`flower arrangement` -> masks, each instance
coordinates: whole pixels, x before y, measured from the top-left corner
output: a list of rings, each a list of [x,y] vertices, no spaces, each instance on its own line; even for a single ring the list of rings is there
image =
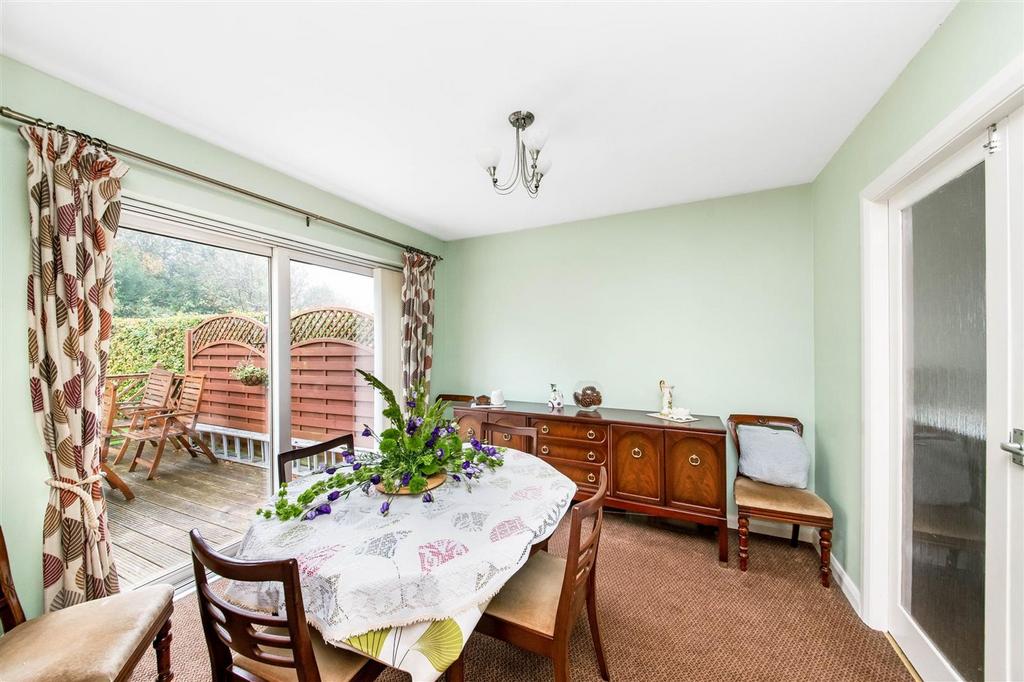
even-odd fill
[[[267,385],[269,381],[269,375],[266,369],[257,366],[249,362],[240,362],[235,369],[231,371],[232,376],[237,379],[243,384],[249,386],[254,386]]]
[[[423,382],[414,386],[403,408],[397,401],[393,391],[368,372],[357,370],[382,396],[386,404],[383,414],[392,425],[378,434],[365,424],[361,435],[377,440],[378,452],[359,456],[350,452],[343,456],[344,464],[326,469],[327,478],[316,481],[291,501],[287,495],[287,482],[282,482],[274,509],[261,509],[256,512],[268,519],[275,515],[280,521],[299,518],[310,520],[331,512],[331,503],[360,489],[365,495],[374,487],[388,496],[379,509],[382,515],[388,514],[393,496],[399,494],[421,495],[423,503],[431,503],[435,499],[429,489],[447,481],[470,488],[474,479],[483,474],[485,468],[492,470],[502,465],[504,449],[484,444],[474,437],[465,448],[458,434],[457,423],[444,417],[448,404],[441,400],[429,405]]]

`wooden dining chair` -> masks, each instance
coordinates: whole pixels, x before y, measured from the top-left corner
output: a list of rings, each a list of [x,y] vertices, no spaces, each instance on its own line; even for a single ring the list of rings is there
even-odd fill
[[[172,602],[174,591],[171,585],[152,585],[103,598],[68,606],[30,620],[26,618],[14,586],[3,531],[0,527],[0,623],[4,633],[0,640],[0,680],[7,682],[34,682],[46,680],[128,680],[151,644],[157,653],[157,682],[170,682],[173,678],[170,655]]]
[[[341,447],[350,452],[355,452],[353,433],[347,433],[335,437],[329,440],[282,453],[278,459],[278,483],[290,480],[287,474],[287,465],[295,461],[324,454]]]
[[[107,380],[104,385],[100,430],[98,436],[100,440],[100,465],[102,474],[109,485],[121,492],[126,500],[132,500],[135,496],[131,489],[127,484],[108,463],[109,452],[111,439],[115,436],[115,424],[118,412],[117,389],[115,382]]]
[[[571,512],[567,559],[556,557],[546,552],[538,552],[508,581],[488,606],[477,626],[478,631],[553,660],[555,682],[569,682],[569,639],[580,612],[586,607],[601,678],[609,681],[609,673],[599,632],[595,591],[596,564],[603,518],[603,504],[607,489],[607,473],[601,467],[597,492],[590,498],[575,505]],[[583,520],[592,520],[592,525],[585,530]]]
[[[492,422],[486,422],[481,425],[481,432],[485,441],[492,445],[509,447],[536,455],[538,433],[537,428],[505,425]],[[525,445],[528,439],[529,444]]]
[[[200,450],[214,465],[219,463],[216,457],[203,440],[196,428],[206,375],[202,373],[186,373],[182,380],[179,394],[173,411],[148,415],[140,428],[129,430],[123,434],[124,440],[118,461],[132,442],[138,443],[129,471],[134,471],[139,464],[147,465],[149,472],[146,480],[154,479],[167,442],[171,441],[179,444],[190,453],[191,457],[197,457]],[[147,441],[157,442],[157,448],[152,460],[148,461],[142,458],[142,451]]]
[[[270,561],[242,561],[219,553],[209,547],[197,529],[190,532],[193,564],[201,620],[210,658],[213,682],[243,681],[248,682],[317,682],[321,680],[335,682],[371,682],[386,667],[377,661],[326,643],[317,631],[308,626],[302,597],[297,560],[293,558]],[[283,584],[285,615],[273,615],[240,608],[227,601],[210,586],[206,570],[229,580],[247,582],[274,582]]]
[[[807,525],[819,528],[820,562],[820,580],[823,587],[830,587],[830,554],[833,524],[833,512],[827,502],[809,490],[774,485],[756,480],[737,474],[734,485],[734,495],[738,510],[739,562],[741,571],[747,571],[749,552],[749,521],[751,517],[792,524],[791,546],[797,547],[800,525]],[[727,426],[739,454],[741,446],[737,431],[738,426],[745,425],[782,429],[789,429],[802,436],[803,426],[799,420],[792,417],[744,414],[729,415]]]

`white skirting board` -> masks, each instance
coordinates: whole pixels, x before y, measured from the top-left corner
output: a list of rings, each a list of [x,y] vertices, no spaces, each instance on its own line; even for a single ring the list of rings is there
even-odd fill
[[[833,554],[830,563],[834,583],[839,587],[857,615],[863,621],[861,606],[861,596],[859,588],[848,575],[842,565]],[[791,538],[791,524],[772,522],[751,517],[749,527],[751,533],[787,539]],[[820,550],[816,528],[802,525],[800,529],[799,541],[810,543],[820,555]],[[731,514],[728,518],[728,525],[730,529],[738,529],[738,517]],[[731,552],[739,551],[731,546]]]

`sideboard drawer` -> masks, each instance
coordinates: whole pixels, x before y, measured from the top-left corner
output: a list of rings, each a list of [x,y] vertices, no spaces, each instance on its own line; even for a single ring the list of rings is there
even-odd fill
[[[570,441],[563,441],[540,437],[537,454],[547,457],[585,462],[596,464],[604,464],[606,460],[606,450],[604,444],[587,444]]]
[[[527,424],[527,417],[517,415],[503,414],[499,411],[490,411],[487,416],[486,422],[500,425],[525,427]],[[508,434],[496,434],[494,438],[489,438],[490,444],[501,447],[506,447],[522,451],[526,449],[528,439],[521,436],[515,436]],[[482,438],[488,434],[483,434],[478,438]]]
[[[560,472],[575,482],[580,489],[591,491],[596,490],[598,484],[601,466],[578,463],[542,457],[548,463]]]
[[[660,429],[612,425],[612,436],[611,486],[609,495],[621,499],[647,503],[662,504],[664,499],[663,455],[663,446],[664,432]]]
[[[726,511],[725,466],[725,446],[724,437],[716,436],[667,432],[665,436],[666,478],[667,505],[674,507],[714,515],[724,515]]]
[[[542,419],[530,419],[530,425],[537,428],[539,437],[561,438],[598,443],[604,443],[607,439],[607,429],[605,425]]]
[[[482,438],[481,424],[487,420],[487,412],[482,410],[468,408],[470,409],[456,409],[454,413],[458,422],[460,438],[467,443],[472,438]]]

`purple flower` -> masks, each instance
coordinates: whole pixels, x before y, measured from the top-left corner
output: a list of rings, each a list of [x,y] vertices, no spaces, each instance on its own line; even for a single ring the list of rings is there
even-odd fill
[[[416,406],[416,401],[414,400],[407,400],[406,405],[410,408],[415,408]]]
[[[461,482],[462,479],[461,478],[458,474],[453,474],[452,476],[455,481],[457,482]]]
[[[436,439],[432,436],[431,438],[427,440],[425,444],[425,448],[430,449],[436,444]]]
[[[436,439],[440,436],[441,427],[439,426],[438,426],[433,429],[431,433],[432,437]]]
[[[327,503],[325,503],[316,508],[319,514],[330,514],[332,510],[331,505]]]
[[[347,452],[343,455],[343,459],[347,464],[351,464],[355,461],[355,457],[354,454]]]
[[[329,467],[325,469],[325,473],[329,475],[333,475],[337,470],[337,468],[335,467]]]
[[[472,472],[466,472],[465,476],[466,474],[467,479],[472,479],[474,475],[474,473]]]
[[[439,459],[443,459],[445,454],[443,448],[439,448],[436,452],[437,458]]]
[[[383,515],[387,515],[389,512],[390,507],[390,503],[388,501],[384,501],[386,502],[383,502],[380,508],[380,513]]]
[[[363,430],[361,435],[364,437],[368,437],[372,435],[372,431],[371,430],[368,426],[364,425],[364,430]]]
[[[335,490],[328,494],[327,499],[332,502],[338,500],[341,495],[341,491]]]
[[[367,481],[363,483],[361,487],[364,494],[368,494],[369,493],[369,489],[371,485],[370,481]]]
[[[402,476],[401,481],[401,485],[406,487],[409,483],[412,475],[409,473],[404,473]]]
[[[455,426],[450,424],[446,429],[447,433],[450,434],[454,434],[457,430]]]
[[[372,474],[370,478],[370,482],[375,485],[379,484],[381,480],[381,476],[379,474],[375,473],[373,474]]]
[[[472,465],[470,461],[466,460],[462,463],[462,468],[465,470],[469,470]]]
[[[484,448],[484,452],[488,455],[493,456],[498,453],[497,452],[497,448],[493,446],[486,446],[488,447]]]
[[[307,520],[313,520],[318,516],[318,512],[315,508],[307,512],[304,518]]]
[[[410,435],[414,435],[418,427],[416,423],[415,418],[410,418],[407,423],[406,433]]]
[[[353,471],[357,471],[358,470],[362,467],[362,463],[358,462],[354,462],[352,466]]]
[[[483,446],[480,441],[475,438],[471,440],[471,445],[474,449],[478,451],[482,450]]]
[[[433,502],[434,498],[430,492],[426,492],[422,497],[422,502],[427,503]]]

